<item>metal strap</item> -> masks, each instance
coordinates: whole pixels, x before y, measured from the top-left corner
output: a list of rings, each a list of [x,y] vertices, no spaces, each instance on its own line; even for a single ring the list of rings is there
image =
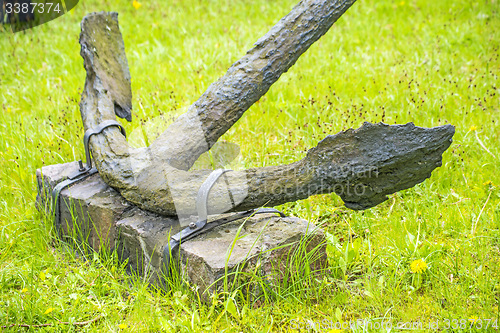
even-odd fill
[[[266,214],[275,213],[280,215],[280,217],[286,217],[286,215],[280,211],[274,208],[261,208],[257,209],[248,210],[243,212],[238,212],[226,217],[217,219],[210,222],[205,225],[202,229],[185,236],[181,241],[186,241],[191,239],[203,233],[205,233],[219,226],[241,219],[249,217],[260,214]]]
[[[62,190],[69,186],[74,184],[85,179],[98,172],[96,168],[92,168],[83,174],[80,175],[80,177],[76,177],[71,179],[69,178],[57,184],[54,188],[52,192],[52,202],[55,204],[54,209],[54,223],[57,229],[61,225],[60,216],[60,203],[59,196]]]
[[[203,227],[201,229],[197,229],[195,232],[185,235],[182,239],[183,242],[187,241],[199,235],[215,228],[222,225],[241,219],[250,217],[259,214],[263,214],[276,213],[280,215],[280,217],[286,217],[286,215],[280,211],[273,208],[262,208],[258,209],[250,210],[243,212],[239,212],[227,217],[223,218],[217,219],[207,224]],[[180,246],[180,242],[173,238],[172,236],[170,242],[164,247],[163,254],[163,271],[165,276],[169,276],[170,272],[170,265],[171,259],[176,250]],[[185,231],[186,229],[182,230]]]
[[[173,241],[179,242],[186,237],[202,229],[206,225],[208,216],[208,198],[210,191],[213,187],[222,174],[232,170],[217,169],[212,172],[207,178],[201,186],[198,192],[196,200],[196,205],[198,216],[197,222],[192,222],[189,227],[176,234],[171,237]]]
[[[92,162],[90,154],[89,143],[91,137],[96,134],[100,134],[103,130],[109,127],[115,126],[119,127],[120,130],[122,134],[126,137],[126,132],[124,128],[118,121],[114,120],[106,120],[98,125],[97,127],[89,129],[85,132],[84,139],[84,145],[85,149],[86,157],[87,168],[90,169],[92,168]]]
[[[106,120],[94,128],[89,129],[85,132],[83,142],[84,140],[84,146],[86,157],[86,166],[84,166],[82,160],[78,160],[79,166],[79,170],[73,174],[69,175],[67,179],[61,182],[55,186],[52,192],[52,198],[54,205],[54,216],[55,220],[54,223],[58,228],[61,224],[60,217],[60,203],[59,196],[62,191],[67,187],[85,179],[98,172],[97,169],[92,167],[92,162],[90,154],[89,143],[90,139],[93,135],[100,134],[105,129],[109,127],[115,126],[119,127],[122,134],[126,137],[126,133],[124,127],[120,123],[115,120]]]
[[[197,195],[196,201],[196,205],[198,216],[198,221],[207,221],[208,213],[208,197],[211,190],[217,181],[223,174],[233,170],[216,169],[209,175],[200,188]]]
[[[188,227],[182,230],[178,233],[172,236],[170,242],[164,247],[163,251],[165,274],[169,275],[169,269],[172,253],[175,251],[182,241],[186,241],[193,238],[214,228],[221,225],[257,214],[270,213],[277,213],[282,217],[287,216],[274,208],[267,208],[255,209],[236,213],[228,217],[217,219],[207,224],[208,212],[208,198],[210,191],[213,187],[218,179],[225,173],[232,170],[217,169],[210,174],[199,189],[196,201],[196,206],[198,214],[198,221],[190,223]],[[232,202],[234,206],[234,200],[230,194]]]

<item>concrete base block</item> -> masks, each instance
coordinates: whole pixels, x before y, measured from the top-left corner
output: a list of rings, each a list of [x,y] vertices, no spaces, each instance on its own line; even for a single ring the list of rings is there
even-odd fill
[[[126,261],[129,272],[134,272],[147,277],[150,283],[160,286],[164,285],[163,250],[168,243],[170,236],[178,232],[183,228],[176,217],[166,217],[142,210],[123,199],[119,193],[107,185],[97,173],[72,185],[61,192],[59,201],[60,217],[56,224],[60,236],[95,251],[104,247],[109,250],[118,252],[121,261]],[[307,251],[316,251],[314,259],[310,263],[313,268],[320,268],[326,264],[326,256],[323,232],[307,221],[293,217],[282,218],[272,214],[262,214],[243,220],[220,226],[180,245],[178,255],[180,273],[191,283],[197,286],[205,298],[222,286],[222,278],[237,267],[241,269],[255,269],[257,266],[261,275],[269,276],[286,268],[287,259],[302,241],[308,243],[301,247]],[[37,170],[38,193],[37,208],[53,215],[52,191],[54,187],[79,168],[77,162],[47,166]],[[220,216],[210,216],[209,221]]]

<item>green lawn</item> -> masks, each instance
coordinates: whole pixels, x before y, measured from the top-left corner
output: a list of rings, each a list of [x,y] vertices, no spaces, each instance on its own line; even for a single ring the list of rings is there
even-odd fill
[[[73,161],[83,157],[83,134],[78,105],[85,77],[78,41],[80,19],[89,11],[118,11],[132,78],[134,121],[125,125],[128,133],[156,115],[171,113],[192,103],[288,11],[297,0],[143,1],[137,10],[131,1],[84,0],[69,14],[36,28],[15,35],[0,32],[0,326],[16,324],[55,324],[47,331],[72,331],[75,323],[97,319],[79,329],[91,331],[284,331],[310,322],[346,322],[358,320],[439,322],[442,329],[457,322],[468,331],[474,319],[500,320],[499,304],[500,298],[500,1],[360,0],[318,41],[222,139],[240,144],[244,167],[289,163],[304,156],[305,151],[324,137],[369,121],[403,124],[412,121],[418,126],[429,127],[450,123],[457,127],[453,144],[443,156],[443,166],[434,171],[431,178],[413,188],[391,196],[389,200],[372,209],[357,212],[346,209],[336,195],[322,195],[279,207],[289,214],[323,223],[328,233],[331,274],[319,281],[309,281],[302,291],[291,294],[280,291],[264,300],[250,301],[236,293],[222,294],[211,304],[201,304],[191,286],[181,282],[165,293],[147,288],[141,279],[128,276],[112,255],[99,254],[85,263],[55,239],[50,219],[35,210],[36,185],[35,170],[45,165]],[[427,266],[422,273],[412,273],[411,263],[421,258]]]

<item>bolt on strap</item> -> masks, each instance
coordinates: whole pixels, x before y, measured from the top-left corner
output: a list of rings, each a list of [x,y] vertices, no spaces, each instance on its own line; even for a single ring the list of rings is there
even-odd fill
[[[164,247],[163,251],[164,273],[168,276],[170,271],[169,267],[173,252],[178,248],[181,242],[189,240],[218,226],[244,218],[250,217],[257,214],[272,213],[276,213],[280,215],[280,217],[286,217],[286,215],[280,211],[273,208],[266,208],[254,209],[242,212],[238,212],[227,217],[216,219],[208,223],[208,197],[211,190],[217,181],[223,174],[233,170],[217,169],[211,173],[200,187],[196,200],[196,205],[198,216],[198,222],[191,222],[188,227],[182,230],[178,233],[172,236],[170,242]]]

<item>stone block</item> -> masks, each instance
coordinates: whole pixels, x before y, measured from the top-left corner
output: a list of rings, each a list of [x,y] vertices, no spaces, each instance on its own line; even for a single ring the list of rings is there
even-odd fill
[[[76,183],[60,192],[60,220],[56,225],[61,236],[68,241],[75,242],[81,247],[96,251],[105,248],[110,251],[117,250],[120,260],[127,261],[128,272],[147,277],[148,282],[164,287],[164,272],[163,249],[168,243],[171,235],[179,232],[182,228],[176,216],[166,217],[142,210],[128,202],[116,191],[107,185],[97,173],[86,179]],[[311,268],[316,269],[326,265],[326,255],[323,232],[308,221],[294,217],[282,218],[273,214],[262,214],[220,226],[191,240],[181,244],[176,256],[180,274],[190,282],[198,287],[205,299],[222,286],[222,280],[226,272],[230,272],[238,268],[248,270],[258,268],[261,274],[272,279],[280,279],[279,273],[288,268],[287,263],[291,254],[300,249],[306,252],[316,251],[315,257],[310,261]],[[78,169],[78,164],[73,162],[64,164],[47,166],[37,170],[37,182],[38,186],[37,207],[53,215],[52,190],[56,185]],[[220,216],[209,216],[209,221]],[[298,245],[302,242],[308,242],[304,245]]]
[[[128,259],[128,265],[129,271],[134,272],[142,276],[146,276],[149,282],[154,284],[161,285],[163,276],[163,249],[168,243],[170,236],[180,231],[181,227],[178,220],[175,218],[164,217],[153,213],[147,212],[135,207],[134,209],[126,213],[116,224],[119,234],[119,238],[121,242],[119,248],[119,254],[123,261]]]
[[[231,272],[237,269],[246,272],[257,269],[259,275],[265,276],[267,281],[276,281],[282,279],[284,270],[291,269],[289,265],[293,255],[300,255],[297,251],[303,250],[314,254],[309,263],[312,269],[321,270],[326,264],[326,255],[323,231],[305,220],[294,217],[280,217],[273,214],[263,214],[251,217],[244,221],[236,221],[230,224],[217,227],[211,231],[187,242],[180,247],[181,270],[191,282],[198,286],[203,293],[202,297],[206,299],[210,297],[211,293],[222,288],[226,272]],[[228,281],[232,282],[231,276]]]

